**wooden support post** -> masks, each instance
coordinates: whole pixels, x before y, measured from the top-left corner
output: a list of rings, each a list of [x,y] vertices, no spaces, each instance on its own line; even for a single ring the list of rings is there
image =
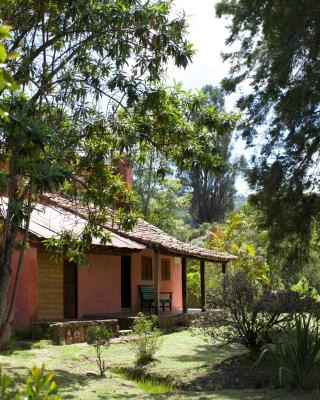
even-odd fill
[[[154,253],[154,280],[155,300],[155,315],[159,316],[159,309],[160,287],[160,256],[159,251],[155,250]]]
[[[222,265],[222,274],[226,274],[227,267],[227,263],[225,262],[223,262]]]
[[[200,270],[201,296],[201,310],[203,313],[206,309],[206,289],[205,270],[205,260],[201,260],[200,263]]]
[[[188,309],[187,303],[188,305],[187,298],[187,259],[184,255],[182,258],[182,271],[181,269],[182,275],[182,297],[183,313],[187,313]]]

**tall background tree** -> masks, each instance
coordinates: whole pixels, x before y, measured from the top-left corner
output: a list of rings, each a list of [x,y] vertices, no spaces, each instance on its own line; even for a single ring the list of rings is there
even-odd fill
[[[225,219],[226,214],[234,209],[234,201],[236,193],[235,182],[237,177],[241,172],[245,165],[245,159],[242,157],[238,159],[232,159],[232,150],[233,130],[224,130],[217,138],[217,150],[215,154],[222,158],[219,165],[215,164],[204,166],[195,162],[191,166],[188,172],[184,173],[185,182],[192,194],[190,205],[190,212],[195,224],[201,224],[205,222],[221,222]],[[217,87],[210,85],[205,85],[202,90],[206,95],[208,106],[214,107],[222,113],[224,112],[225,94],[223,90]]]
[[[320,203],[319,188],[319,153],[320,139],[319,132],[320,122],[319,115],[320,93],[320,49],[319,45],[320,29],[319,21],[320,3],[315,0],[306,1],[292,0],[277,1],[273,0],[226,0],[219,2],[216,9],[218,17],[227,17],[230,22],[230,33],[227,44],[239,47],[224,57],[230,60],[232,65],[229,77],[224,80],[224,88],[229,91],[234,91],[245,82],[247,86],[237,104],[245,115],[242,126],[242,133],[249,146],[260,145],[256,149],[250,179],[251,186],[256,192],[251,199],[264,213],[262,226],[268,229],[270,238],[269,256],[281,254],[283,271],[287,271],[289,280],[298,271],[308,264],[313,229],[315,229],[315,221],[319,220]]]
[[[186,240],[193,227],[204,222],[221,221],[229,210],[230,211],[234,208],[235,179],[240,170],[241,160],[231,160],[231,143],[233,133],[238,116],[234,113],[224,111],[224,92],[211,86],[207,86],[197,93],[183,92],[180,86],[180,95],[189,97],[189,101],[177,106],[172,115],[176,115],[182,104],[181,112],[186,116],[186,121],[193,126],[198,133],[195,143],[204,155],[203,159],[192,157],[186,165],[182,158],[174,164],[154,149],[149,150],[136,164],[134,170],[135,174],[134,187],[139,195],[140,210],[147,220],[174,236]],[[187,141],[188,145],[184,150],[190,157],[194,150],[189,146],[191,141]],[[208,129],[203,137],[204,125]],[[171,141],[167,147],[171,149]],[[171,179],[164,179],[165,175]],[[166,116],[162,114],[161,119]],[[162,132],[161,137],[165,137]],[[212,123],[208,124],[209,119]],[[190,225],[188,229],[186,224]]]

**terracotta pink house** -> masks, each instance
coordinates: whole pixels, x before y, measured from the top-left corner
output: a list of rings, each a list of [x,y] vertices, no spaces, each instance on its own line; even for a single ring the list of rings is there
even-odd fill
[[[43,240],[69,229],[80,229],[85,222],[86,213],[69,198],[61,195],[46,195],[33,211],[30,224],[30,243],[25,255],[13,324],[15,329],[28,329],[33,321],[55,321],[97,318],[107,318],[117,314],[138,312],[142,306],[139,291],[139,285],[149,285],[154,288],[156,299],[152,312],[159,313],[161,309],[159,300],[162,296],[161,292],[172,292],[172,311],[166,309],[166,313],[180,313],[187,312],[187,258],[194,258],[200,260],[201,272],[201,285],[202,307],[205,308],[205,261],[221,263],[223,271],[233,256],[209,250],[179,241],[141,219],[132,231],[124,232],[107,226],[111,233],[111,242],[103,246],[98,240],[94,240],[88,256],[88,266],[80,267],[67,261],[55,263],[42,244]],[[13,270],[18,262],[14,259]]]

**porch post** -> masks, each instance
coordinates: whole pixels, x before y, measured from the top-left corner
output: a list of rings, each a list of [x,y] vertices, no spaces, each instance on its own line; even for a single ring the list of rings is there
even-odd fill
[[[221,266],[222,264],[222,274],[226,274],[227,268],[227,263],[226,262],[222,262]]]
[[[187,313],[188,308],[187,305],[187,259],[184,255],[182,258],[182,297],[183,313]]]
[[[155,315],[159,316],[159,307],[160,289],[160,280],[159,282],[160,274],[160,255],[158,250],[154,250],[154,280],[155,300]]]
[[[201,292],[201,310],[203,313],[206,309],[206,290],[205,271],[205,260],[201,260],[200,263],[200,274]]]

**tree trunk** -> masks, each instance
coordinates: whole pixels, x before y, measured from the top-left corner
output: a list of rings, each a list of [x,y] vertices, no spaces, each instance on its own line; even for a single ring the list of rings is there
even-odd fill
[[[7,317],[9,300],[8,297],[9,288],[12,276],[12,258],[18,229],[17,226],[13,226],[11,225],[5,242],[3,245],[3,254],[0,267],[0,349],[3,344],[10,336],[10,330],[7,325],[6,321]]]
[[[18,152],[14,152],[10,162],[9,174],[10,174],[8,189],[8,201],[5,221],[3,235],[3,239],[0,257],[0,349],[3,344],[10,336],[10,329],[6,322],[9,309],[9,301],[8,297],[10,284],[12,276],[12,257],[15,246],[18,231],[20,223],[17,218],[17,213],[15,209],[16,205],[19,202],[18,193],[17,156]]]

